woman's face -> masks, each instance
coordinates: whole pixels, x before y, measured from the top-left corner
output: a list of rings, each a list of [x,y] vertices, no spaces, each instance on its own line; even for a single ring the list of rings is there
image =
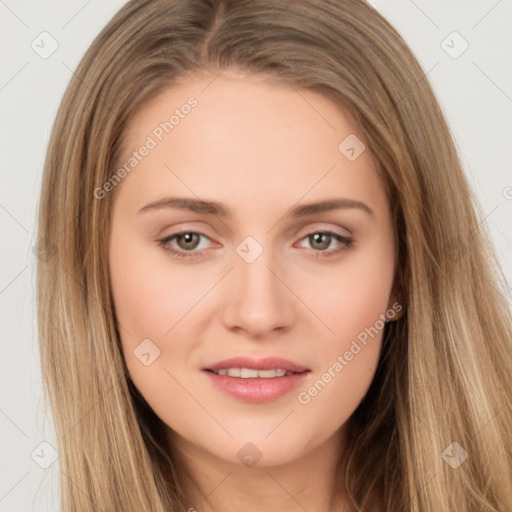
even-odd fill
[[[138,110],[130,120],[120,166],[126,165],[96,196],[115,193],[110,244],[110,271],[124,355],[132,381],[177,442],[210,456],[239,464],[275,465],[291,461],[333,443],[370,386],[377,365],[386,311],[396,318],[400,309],[391,293],[394,274],[394,232],[387,197],[368,150],[364,149],[360,135],[341,107],[317,93],[269,83],[253,77],[224,73],[212,81],[195,78],[170,88]]]

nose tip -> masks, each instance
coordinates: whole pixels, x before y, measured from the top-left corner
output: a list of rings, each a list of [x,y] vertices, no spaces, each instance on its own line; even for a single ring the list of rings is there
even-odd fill
[[[240,246],[242,254],[236,263],[229,281],[229,288],[226,292],[224,300],[223,320],[227,328],[244,330],[253,335],[259,335],[276,330],[281,330],[290,326],[293,320],[293,296],[286,287],[278,276],[276,270],[271,268],[271,263],[263,250],[258,250],[259,243],[254,240],[246,240]]]

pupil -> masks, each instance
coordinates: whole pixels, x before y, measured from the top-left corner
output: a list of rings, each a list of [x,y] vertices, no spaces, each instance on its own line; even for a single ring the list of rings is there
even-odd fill
[[[320,246],[321,247],[317,247],[321,249],[325,249],[329,246],[330,240],[330,235],[329,235],[325,233],[317,233],[313,235],[314,244],[315,243],[319,242]],[[321,238],[325,237],[323,244],[321,240]]]
[[[190,249],[191,248],[195,248],[197,245],[198,239],[196,239],[194,244],[193,241],[194,237],[197,237],[197,234],[193,233],[187,233],[180,236],[180,239],[185,239],[184,248]]]

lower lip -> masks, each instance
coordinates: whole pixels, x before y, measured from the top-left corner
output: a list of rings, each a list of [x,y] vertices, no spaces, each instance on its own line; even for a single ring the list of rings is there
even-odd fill
[[[205,371],[215,386],[222,391],[236,398],[247,402],[256,403],[262,403],[280,398],[299,386],[304,380],[309,371],[307,371],[286,376],[267,379],[261,378],[241,378],[218,375],[210,371]]]

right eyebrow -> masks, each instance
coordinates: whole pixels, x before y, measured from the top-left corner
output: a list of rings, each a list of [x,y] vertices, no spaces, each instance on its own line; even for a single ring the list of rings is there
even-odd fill
[[[146,205],[139,210],[139,213],[157,209],[170,208],[174,208],[187,211],[191,211],[196,213],[216,215],[223,217],[233,217],[231,212],[224,204],[213,201],[207,201],[198,199],[179,197],[168,197],[152,202]]]

